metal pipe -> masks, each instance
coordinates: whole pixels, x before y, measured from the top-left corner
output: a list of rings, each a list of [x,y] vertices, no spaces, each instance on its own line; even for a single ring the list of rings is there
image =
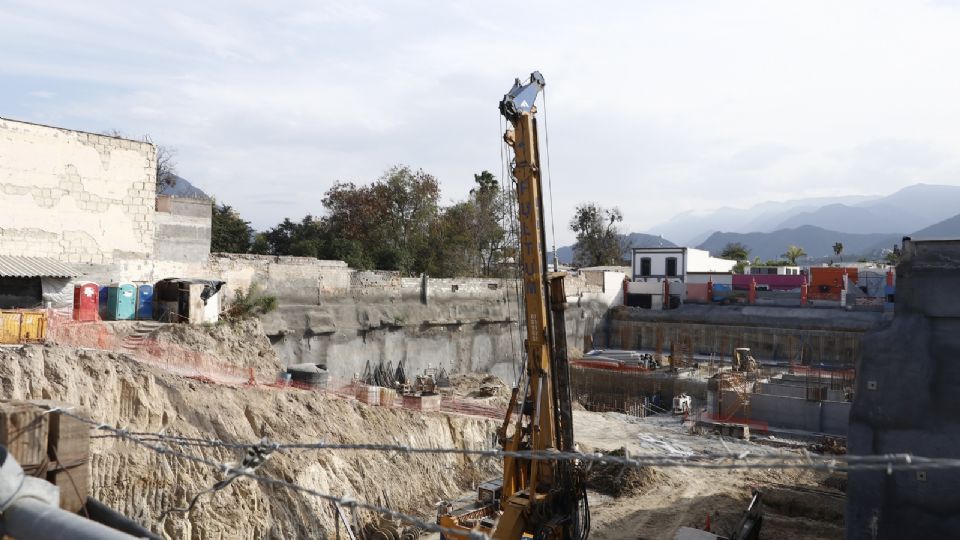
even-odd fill
[[[76,540],[131,540],[135,537],[45,503],[31,497],[21,497],[13,503],[4,511],[0,522],[6,535],[17,539],[56,540],[63,538],[70,538]]]

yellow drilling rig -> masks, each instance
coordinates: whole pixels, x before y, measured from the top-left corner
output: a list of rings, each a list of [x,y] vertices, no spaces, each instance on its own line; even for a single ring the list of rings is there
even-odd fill
[[[520,384],[513,389],[510,405],[497,435],[503,449],[509,451],[529,451],[547,455],[554,452],[572,452],[574,448],[572,406],[564,320],[565,296],[562,273],[548,272],[540,156],[535,104],[545,85],[542,75],[535,71],[525,84],[518,79],[499,104],[500,112],[509,123],[503,139],[513,149],[514,157],[511,171],[515,185],[519,218],[519,262],[524,312],[526,366]],[[476,501],[457,507],[449,503],[442,504],[438,514],[438,524],[463,534],[445,534],[446,538],[468,538],[472,531],[483,532],[495,539],[514,540],[523,538],[569,540],[585,540],[589,533],[590,521],[582,464],[575,460],[537,459],[524,456],[504,458],[502,479],[481,484]]]

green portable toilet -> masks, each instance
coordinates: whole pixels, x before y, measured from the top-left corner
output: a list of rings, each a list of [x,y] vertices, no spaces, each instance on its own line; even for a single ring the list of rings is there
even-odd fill
[[[107,316],[108,320],[131,320],[135,319],[136,311],[137,287],[131,283],[112,284],[108,289]]]

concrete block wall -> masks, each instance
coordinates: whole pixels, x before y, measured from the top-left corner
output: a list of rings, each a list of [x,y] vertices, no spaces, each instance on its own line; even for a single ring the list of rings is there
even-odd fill
[[[747,416],[752,420],[766,422],[771,429],[779,428],[800,430],[816,433],[823,433],[833,435],[846,436],[849,424],[849,415],[852,403],[846,402],[810,401],[803,398],[766,394],[750,394],[749,414],[738,413],[738,415]],[[724,391],[723,403],[738,403],[738,395],[731,391]]]
[[[212,231],[212,201],[204,199],[180,198],[165,196],[157,196],[155,222],[155,249],[154,258],[158,260],[198,262],[206,262],[210,254]]]
[[[903,453],[930,458],[960,459],[960,361],[960,304],[956,290],[960,292],[960,240],[916,241],[904,239],[901,261],[896,270],[897,302],[895,317],[889,326],[865,337],[863,359],[857,364],[857,381],[848,442],[849,454],[864,455]],[[960,530],[960,469],[895,470],[890,474],[884,471],[850,471],[847,491],[846,538],[853,540],[899,538],[955,538]]]
[[[708,355],[712,353],[722,354],[729,357],[735,347],[749,347],[756,358],[763,360],[787,361],[798,360],[796,356],[802,346],[804,363],[814,364],[853,365],[860,357],[860,341],[863,331],[855,332],[840,330],[815,329],[769,319],[769,326],[751,326],[690,318],[683,320],[633,320],[628,316],[621,317],[615,311],[595,338],[599,346],[652,350],[657,347],[657,335],[662,335],[664,350],[669,350],[670,342],[679,342],[684,336],[689,336],[693,343],[695,353]],[[828,316],[823,322],[824,326],[830,326],[831,322]],[[667,314],[671,311],[660,311]]]
[[[0,254],[49,257],[72,263],[105,264],[120,258],[132,256],[150,258],[153,252],[156,150],[152,144],[0,118],[0,199],[3,209],[0,213]]]

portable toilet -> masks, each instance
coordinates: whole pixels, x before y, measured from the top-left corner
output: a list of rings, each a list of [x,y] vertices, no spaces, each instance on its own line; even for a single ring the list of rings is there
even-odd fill
[[[97,284],[88,282],[76,284],[74,288],[73,311],[73,319],[79,321],[94,321],[98,320],[99,301],[100,289]]]
[[[134,320],[136,313],[137,289],[135,285],[131,283],[112,284],[108,289],[108,296],[107,315],[109,320]]]
[[[99,288],[99,306],[98,313],[100,319],[105,320],[107,319],[108,288],[110,288],[106,285],[101,285]]]
[[[137,305],[136,318],[142,320],[149,320],[153,319],[153,307],[154,287],[150,284],[140,284],[137,289]]]

